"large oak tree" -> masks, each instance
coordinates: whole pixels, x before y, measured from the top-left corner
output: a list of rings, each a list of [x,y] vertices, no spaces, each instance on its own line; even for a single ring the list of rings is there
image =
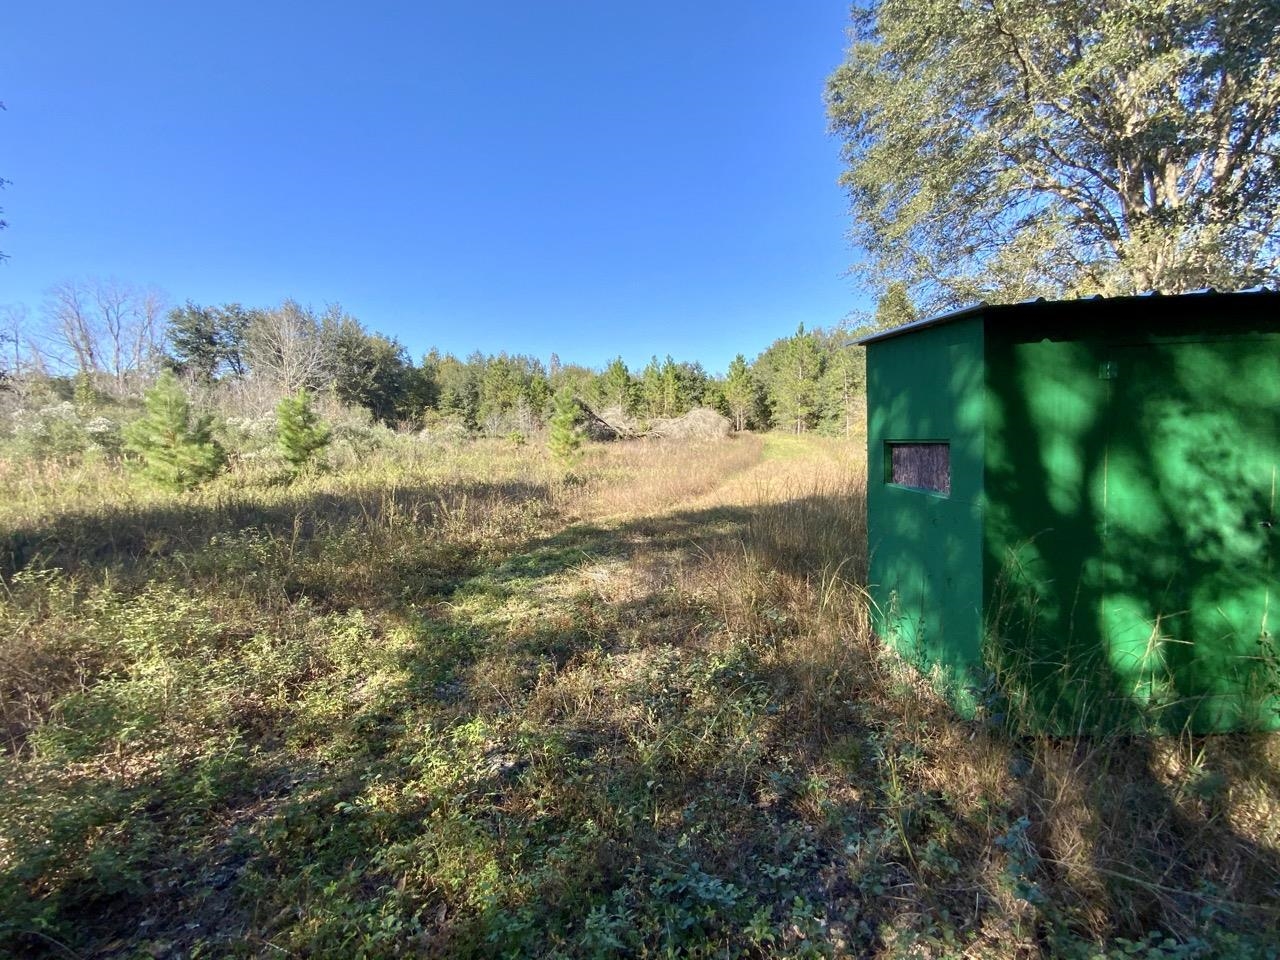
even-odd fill
[[[827,86],[828,116],[843,143],[857,240],[870,255],[863,266],[873,284],[908,281],[923,306],[935,308],[980,298],[1008,300],[1031,296],[1246,286],[1275,279],[1280,269],[1280,5],[1270,0],[879,0],[854,9],[851,47]]]

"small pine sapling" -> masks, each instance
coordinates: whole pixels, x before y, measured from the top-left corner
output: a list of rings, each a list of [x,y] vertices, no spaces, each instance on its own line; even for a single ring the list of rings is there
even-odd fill
[[[331,435],[329,427],[322,422],[312,406],[311,397],[305,389],[301,389],[296,394],[282,398],[277,407],[277,440],[280,451],[295,472],[304,468],[328,445]]]
[[[567,466],[571,465],[579,459],[583,440],[579,425],[581,418],[581,411],[577,400],[570,390],[562,390],[555,397],[549,424],[548,449],[556,460]]]
[[[132,461],[138,473],[157,485],[176,490],[188,489],[216,475],[225,463],[224,452],[212,436],[210,417],[194,416],[187,397],[175,375],[167,370],[144,395],[145,414],[125,428],[126,449],[139,459]]]
[[[92,375],[85,371],[81,371],[74,377],[73,396],[73,403],[77,413],[82,418],[89,418],[99,407],[101,399],[93,381]]]

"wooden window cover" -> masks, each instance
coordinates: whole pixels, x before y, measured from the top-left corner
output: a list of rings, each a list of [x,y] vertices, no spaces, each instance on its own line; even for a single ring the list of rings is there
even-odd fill
[[[949,448],[949,442],[888,443],[888,481],[895,485],[949,495],[951,486]]]

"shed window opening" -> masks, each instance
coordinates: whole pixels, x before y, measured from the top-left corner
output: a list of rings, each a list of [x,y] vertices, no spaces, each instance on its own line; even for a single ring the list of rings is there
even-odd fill
[[[949,496],[951,487],[949,442],[927,442],[887,443],[887,481],[895,485]]]

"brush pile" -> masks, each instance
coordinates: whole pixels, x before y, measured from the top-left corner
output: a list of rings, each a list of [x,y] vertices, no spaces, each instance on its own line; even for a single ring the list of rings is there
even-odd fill
[[[646,438],[683,441],[701,441],[718,440],[728,437],[732,429],[730,420],[712,409],[702,407],[694,408],[681,416],[672,418],[657,418],[642,422],[618,407],[604,408],[598,413],[583,404],[583,420],[586,433],[593,440],[637,439]]]

